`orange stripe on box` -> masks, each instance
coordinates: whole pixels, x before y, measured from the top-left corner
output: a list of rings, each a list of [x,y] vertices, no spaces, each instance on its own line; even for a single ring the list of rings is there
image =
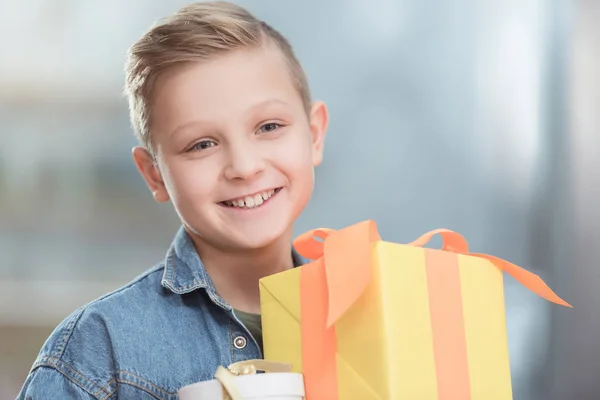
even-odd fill
[[[439,400],[470,400],[471,396],[467,352],[464,324],[458,255],[454,253],[429,249],[425,249],[425,254],[431,321]]]
[[[338,390],[337,361],[337,342],[335,326],[327,328],[328,293],[327,282],[324,260],[322,258],[303,266],[301,270],[300,288],[301,294],[301,326],[302,348],[302,366],[305,383],[305,400],[337,400],[339,396]]]

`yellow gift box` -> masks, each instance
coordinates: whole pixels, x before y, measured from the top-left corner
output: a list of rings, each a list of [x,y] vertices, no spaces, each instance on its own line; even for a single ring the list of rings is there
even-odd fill
[[[510,400],[512,395],[506,328],[502,271],[507,272],[529,289],[549,301],[569,307],[537,276],[511,263],[489,255],[470,253],[465,238],[451,231],[441,230],[429,232],[411,244],[405,245],[381,241],[373,221],[366,221],[338,231],[319,229],[302,234],[294,244],[299,253],[314,261],[301,267],[263,278],[260,283],[265,359],[291,364],[294,371],[304,373],[307,400],[359,399],[364,400],[418,399],[423,400]],[[444,241],[441,251],[422,247],[437,233]]]

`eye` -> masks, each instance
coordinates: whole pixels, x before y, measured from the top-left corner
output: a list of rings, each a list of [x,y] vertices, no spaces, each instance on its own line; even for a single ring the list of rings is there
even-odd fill
[[[194,144],[190,150],[191,151],[199,151],[204,150],[208,148],[216,146],[217,144],[215,141],[211,140],[202,140]]]
[[[262,133],[267,133],[272,132],[282,127],[282,125],[277,123],[268,123],[263,125],[259,128],[259,132]]]

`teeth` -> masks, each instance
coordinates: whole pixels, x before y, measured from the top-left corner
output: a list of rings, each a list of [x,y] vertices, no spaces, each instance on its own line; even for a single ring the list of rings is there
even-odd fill
[[[247,196],[243,198],[227,201],[224,203],[228,206],[244,208],[252,208],[260,206],[263,202],[272,197],[276,190],[270,190],[251,196]]]

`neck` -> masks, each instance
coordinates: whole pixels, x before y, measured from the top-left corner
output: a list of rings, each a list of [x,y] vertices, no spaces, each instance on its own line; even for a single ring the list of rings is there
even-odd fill
[[[194,235],[191,235],[196,249],[208,274],[211,278],[219,295],[235,309],[252,313],[260,313],[260,303],[259,280],[264,277],[293,268],[292,250],[291,239],[292,235],[290,230],[289,235],[285,235],[266,247],[235,252],[222,250],[211,246]]]

